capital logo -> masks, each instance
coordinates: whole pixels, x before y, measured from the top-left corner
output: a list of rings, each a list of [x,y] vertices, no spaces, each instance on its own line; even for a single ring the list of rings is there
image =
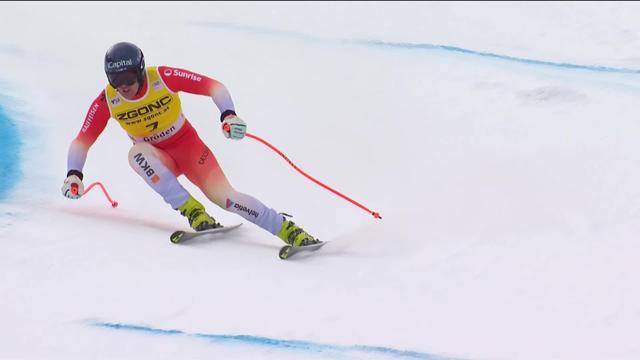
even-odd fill
[[[123,66],[129,66],[133,65],[133,61],[132,59],[128,59],[126,60],[121,60],[114,62],[108,62],[107,64],[107,68],[110,69],[117,69]]]
[[[155,90],[160,90],[161,88],[161,83],[159,79],[158,81],[154,81],[152,85]]]
[[[164,70],[163,73],[166,77],[167,75],[167,77],[172,75],[172,70],[168,68]]]
[[[112,99],[110,100],[112,101],[110,101],[113,106],[116,106],[120,104],[121,102],[121,101],[120,97],[116,97]]]

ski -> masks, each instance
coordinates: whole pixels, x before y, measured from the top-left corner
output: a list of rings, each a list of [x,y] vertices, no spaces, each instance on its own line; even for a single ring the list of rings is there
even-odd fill
[[[170,241],[175,244],[176,244],[195,238],[203,236],[221,233],[226,233],[239,227],[243,224],[241,223],[230,226],[225,226],[213,229],[205,230],[197,232],[193,231],[185,231],[179,230],[174,232],[170,237]]]
[[[286,245],[280,249],[279,254],[280,259],[285,260],[295,254],[299,252],[308,251],[316,251],[327,243],[321,241],[321,242],[314,244],[302,246],[298,246]]]

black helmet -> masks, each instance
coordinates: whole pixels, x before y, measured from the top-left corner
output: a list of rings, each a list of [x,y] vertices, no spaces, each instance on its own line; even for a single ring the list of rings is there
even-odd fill
[[[133,85],[134,78],[142,86],[145,75],[145,66],[143,53],[136,45],[126,42],[121,42],[114,45],[106,52],[104,62],[104,68],[110,84],[115,88],[122,84]]]

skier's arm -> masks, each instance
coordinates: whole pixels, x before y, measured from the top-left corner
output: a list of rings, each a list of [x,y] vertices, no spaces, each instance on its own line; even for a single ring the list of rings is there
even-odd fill
[[[162,79],[169,89],[174,92],[182,91],[193,94],[210,96],[218,108],[221,114],[221,122],[226,117],[230,115],[236,115],[233,101],[229,92],[225,86],[220,82],[216,80],[200,74],[191,71],[173,67],[159,66],[158,71]]]
[[[69,149],[67,163],[67,176],[75,174],[82,178],[82,170],[85,164],[87,155],[90,148],[105,128],[110,117],[110,113],[107,105],[104,91],[103,90],[90,106],[81,129],[76,137],[72,142]]]

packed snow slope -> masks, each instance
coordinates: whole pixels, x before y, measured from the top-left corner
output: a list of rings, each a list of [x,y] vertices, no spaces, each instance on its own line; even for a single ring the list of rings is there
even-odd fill
[[[0,359],[176,359],[422,358],[431,359],[640,359],[639,233],[640,229],[640,73],[640,6],[635,3],[445,3],[65,3],[0,4],[0,130],[2,174],[0,204]],[[75,202],[61,196],[68,146],[82,125],[88,106],[106,84],[102,60],[109,45],[126,40],[142,47],[148,65],[168,65],[189,69],[218,79],[227,86],[249,131],[272,142],[303,170],[382,215],[381,221],[301,176],[276,154],[255,140],[230,141],[221,136],[218,111],[210,98],[183,94],[184,113],[211,148],[234,187],[293,217],[306,230],[329,243],[317,253],[281,261],[277,256],[281,241],[249,223],[227,236],[178,246],[169,243],[168,234],[189,225],[131,170],[126,159],[131,142],[113,120],[90,151],[84,171],[86,185],[100,180],[120,206],[111,208],[98,188]],[[209,203],[208,209],[222,223],[233,224],[243,220]],[[203,194],[182,177],[180,181],[202,201]]]

